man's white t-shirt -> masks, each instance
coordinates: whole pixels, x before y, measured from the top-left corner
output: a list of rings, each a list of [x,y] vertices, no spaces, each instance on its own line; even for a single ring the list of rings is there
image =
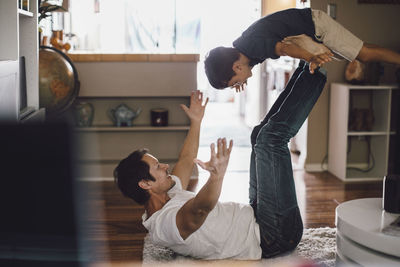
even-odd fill
[[[182,189],[181,181],[178,177],[171,175],[176,182],[175,186],[168,191],[168,194],[171,199],[162,208],[147,218],[147,212],[142,215],[143,224],[149,232],[152,243],[170,248],[177,253],[203,259],[232,259],[253,260],[261,258],[260,235],[259,227],[255,220],[254,213],[251,206],[232,202],[218,202],[215,207],[209,214],[202,226],[185,240],[181,237],[176,224],[176,216],[179,209],[190,199],[196,196],[194,193]]]

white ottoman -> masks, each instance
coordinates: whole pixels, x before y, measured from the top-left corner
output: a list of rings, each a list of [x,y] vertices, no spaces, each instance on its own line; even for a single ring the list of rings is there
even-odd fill
[[[384,212],[382,206],[382,198],[364,198],[345,202],[339,205],[336,209],[337,245],[337,255],[342,262],[350,264],[355,263],[365,266],[400,266],[400,237],[385,234],[380,231],[394,221],[400,214],[395,214]]]

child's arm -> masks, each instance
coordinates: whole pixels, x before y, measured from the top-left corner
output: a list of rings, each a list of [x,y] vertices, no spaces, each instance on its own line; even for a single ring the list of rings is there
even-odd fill
[[[309,62],[309,67],[310,73],[313,73],[316,68],[332,60],[331,57],[334,55],[330,52],[328,52],[316,55],[312,54],[306,50],[297,45],[293,43],[283,42],[278,42],[275,47],[275,53],[279,56],[289,56],[294,58],[298,58],[306,61]]]

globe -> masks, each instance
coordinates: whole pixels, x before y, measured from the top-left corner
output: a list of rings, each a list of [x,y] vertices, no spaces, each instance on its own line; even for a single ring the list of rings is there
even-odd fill
[[[39,106],[46,108],[46,115],[50,117],[59,115],[68,109],[75,99],[79,92],[79,83],[76,69],[69,58],[62,52],[52,47],[46,47],[42,46],[39,51]]]

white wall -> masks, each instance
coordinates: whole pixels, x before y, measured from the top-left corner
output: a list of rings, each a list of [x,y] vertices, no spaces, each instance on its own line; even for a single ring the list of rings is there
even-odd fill
[[[311,0],[311,8],[322,10],[326,12],[328,3],[336,4],[336,20],[365,42],[372,43],[399,51],[400,47],[400,36],[399,32],[400,20],[400,5],[386,4],[358,4],[358,0]],[[328,150],[329,91],[331,82],[344,82],[344,72],[347,62],[333,62],[326,65],[328,72],[328,78],[326,87],[310,115],[309,120],[308,139],[313,141],[308,143],[308,154],[306,164],[311,165],[319,166]],[[385,64],[385,76],[381,81],[389,83],[395,83],[395,78],[393,74],[395,66]]]

